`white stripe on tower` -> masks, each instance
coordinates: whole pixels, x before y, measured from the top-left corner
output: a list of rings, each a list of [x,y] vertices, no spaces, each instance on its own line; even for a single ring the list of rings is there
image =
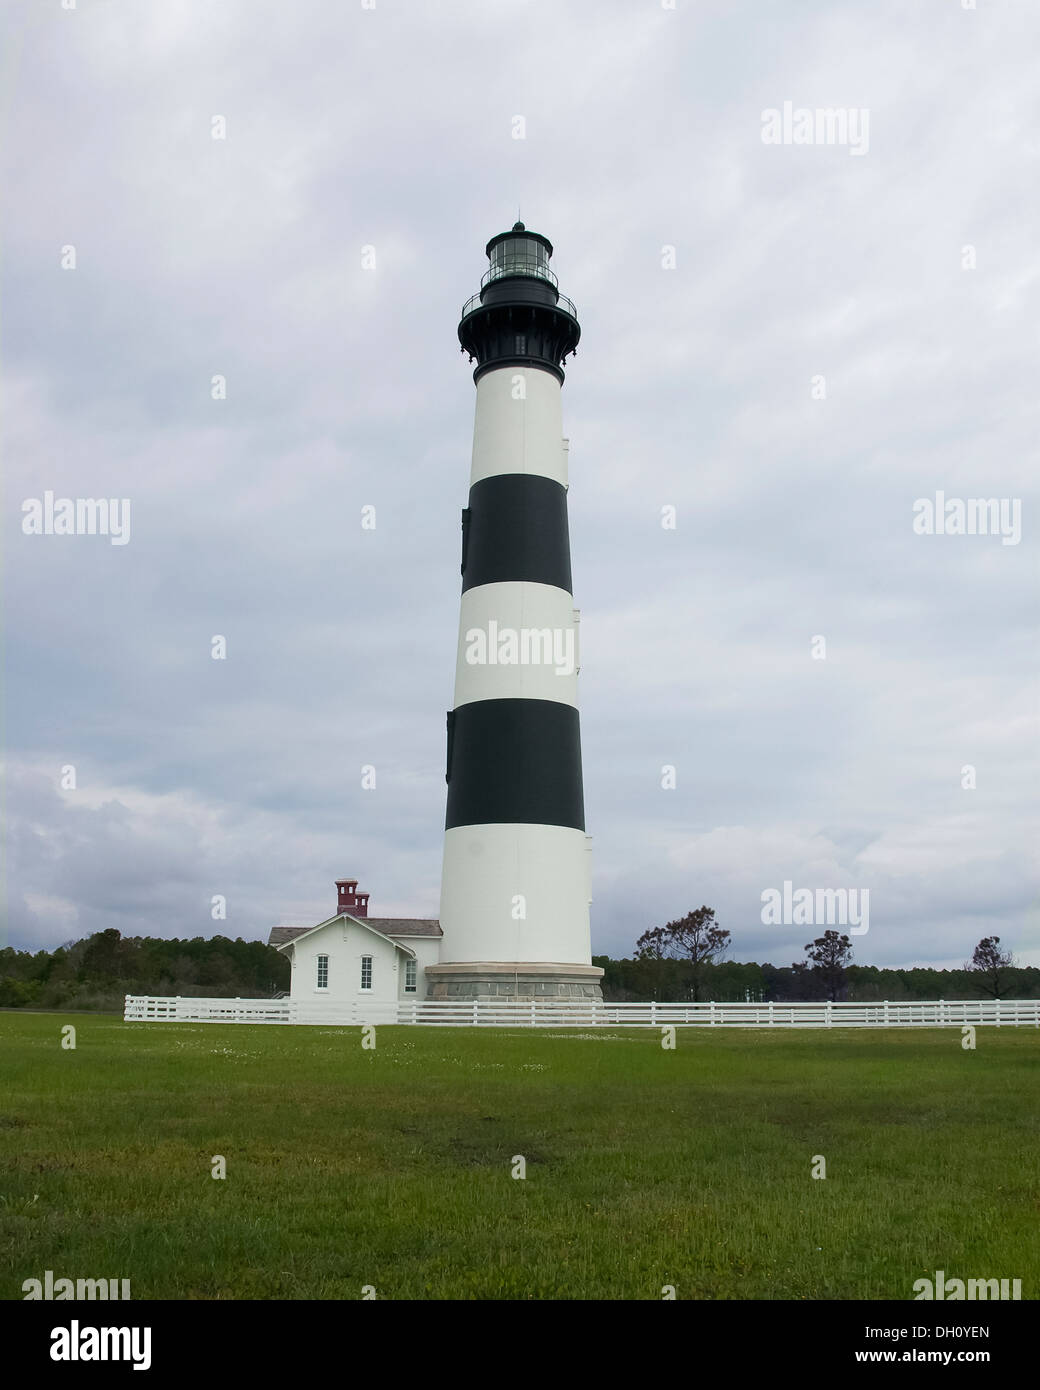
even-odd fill
[[[552,479],[567,488],[567,453],[562,436],[562,393],[560,381],[547,371],[511,367],[487,371],[477,381],[471,477],[471,485],[495,474],[538,474]],[[527,398],[517,401],[517,378],[521,379]],[[514,408],[522,405],[520,415]]]

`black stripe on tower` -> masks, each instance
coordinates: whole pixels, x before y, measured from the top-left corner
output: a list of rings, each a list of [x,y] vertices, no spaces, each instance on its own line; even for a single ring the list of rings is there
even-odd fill
[[[563,826],[585,831],[578,709],[553,701],[520,698],[475,701],[458,707],[450,718],[450,757],[445,829],[478,824],[526,823]]]
[[[499,474],[478,481],[470,488],[468,508],[463,512],[463,591],[494,582],[531,582],[552,585],[572,593],[566,489],[556,480],[535,474]]]

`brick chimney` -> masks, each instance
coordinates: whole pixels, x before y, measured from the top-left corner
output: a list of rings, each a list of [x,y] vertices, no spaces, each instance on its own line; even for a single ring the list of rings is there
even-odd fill
[[[346,913],[352,916],[363,918],[367,917],[367,909],[370,893],[357,893],[358,879],[341,879],[336,881],[338,894],[337,913]]]

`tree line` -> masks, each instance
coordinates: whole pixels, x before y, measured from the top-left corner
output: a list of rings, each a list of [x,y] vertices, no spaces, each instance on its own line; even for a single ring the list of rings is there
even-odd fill
[[[593,957],[593,963],[604,968],[603,993],[608,1001],[811,1001],[831,999],[857,1001],[1040,997],[1040,967],[1019,968],[996,936],[984,938],[961,970],[893,969],[853,964],[851,938],[830,929],[805,946],[806,960],[783,966],[726,960],[732,935],[716,923],[714,910],[704,906],[677,920],[642,933],[631,958]],[[128,937],[110,929],[50,951],[0,950],[0,1007],[122,1011],[125,994],[269,998],[290,988],[290,966],[286,956],[262,942],[222,937],[179,939]]]
[[[122,1011],[125,994],[177,995],[211,997],[270,997],[289,988],[290,966],[286,956],[262,942],[222,937],[179,939],[122,937],[118,930],[110,929],[50,951],[27,952],[6,948],[0,951],[0,1007]]]
[[[648,929],[637,940],[633,957],[615,961],[606,956],[593,957],[593,963],[604,968],[603,993],[607,1001],[706,1001],[727,1002],[894,1001],[919,999],[1040,998],[1040,967],[1019,968],[997,936],[983,938],[961,970],[893,969],[854,965],[851,938],[830,929],[803,947],[807,957],[786,967],[726,960],[732,934],[719,926],[713,909],[703,906],[664,926]]]

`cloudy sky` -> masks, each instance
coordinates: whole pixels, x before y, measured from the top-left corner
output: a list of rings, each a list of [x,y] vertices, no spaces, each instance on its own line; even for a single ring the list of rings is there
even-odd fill
[[[552,238],[561,289],[576,301],[584,335],[564,387],[575,599],[582,611],[581,697],[587,827],[594,838],[593,950],[625,955],[640,933],[706,902],[733,934],[733,957],[790,964],[814,930],[762,923],[762,891],[775,886],[869,889],[869,932],[854,941],[860,963],[960,965],[982,935],[996,934],[1026,963],[1040,963],[1037,797],[1037,584],[1039,12],[1033,0],[800,0],[373,0],[11,0],[0,21],[3,221],[1,250],[6,917],[9,944],[39,949],[110,926],[126,934],[264,936],[276,922],[313,923],[332,910],[335,876],[359,876],[376,915],[436,915],[443,830],[444,711],[451,706],[459,604],[459,515],[468,487],[474,388],[455,333],[461,303],[479,287],[485,241],[517,218]],[[130,499],[130,538],[25,534],[26,502],[54,497]],[[1018,503],[1021,536],[915,534],[914,502],[936,496]],[[768,116],[785,107],[850,113],[847,141],[767,143]],[[227,898],[227,921],[211,919],[213,895]]]

